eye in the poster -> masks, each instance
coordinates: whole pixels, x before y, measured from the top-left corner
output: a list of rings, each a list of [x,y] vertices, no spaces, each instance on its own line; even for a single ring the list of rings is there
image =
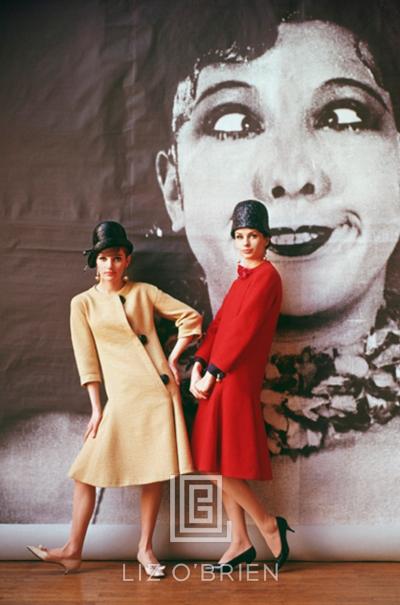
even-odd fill
[[[316,128],[325,128],[340,131],[351,130],[355,132],[366,130],[379,130],[380,126],[380,120],[378,115],[377,115],[367,107],[354,99],[344,99],[346,100],[335,101],[326,105],[317,117],[315,124]]]
[[[205,134],[223,140],[227,138],[234,139],[249,138],[263,132],[263,126],[260,119],[255,116],[248,108],[242,105],[230,104],[224,104],[213,109],[208,113],[202,124],[202,129]]]

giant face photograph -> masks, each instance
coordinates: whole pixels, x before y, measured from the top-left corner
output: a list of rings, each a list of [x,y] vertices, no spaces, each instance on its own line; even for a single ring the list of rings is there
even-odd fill
[[[399,240],[399,143],[396,87],[379,64],[385,49],[377,31],[358,32],[364,25],[359,14],[358,30],[350,27],[357,13],[322,19],[321,3],[316,3],[308,16],[300,11],[280,20],[258,5],[260,22],[249,16],[246,34],[241,30],[243,13],[228,11],[232,33],[229,43],[221,37],[193,62],[192,71],[177,84],[171,112],[171,146],[156,157],[159,181],[174,231],[184,229],[190,246],[205,274],[211,308],[216,311],[234,274],[235,253],[230,236],[231,214],[235,201],[254,197],[264,202],[270,214],[272,237],[268,257],[282,275],[284,290],[282,316],[274,347],[275,353],[267,370],[263,404],[272,449],[276,452],[304,454],[340,441],[340,433],[367,429],[376,422],[385,423],[398,414],[398,386],[399,334],[395,319],[397,287],[389,290],[388,264]]]

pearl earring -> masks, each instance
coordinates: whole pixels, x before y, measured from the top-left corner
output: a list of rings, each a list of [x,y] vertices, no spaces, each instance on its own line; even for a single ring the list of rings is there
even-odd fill
[[[96,272],[95,278],[96,282],[99,282],[100,280],[100,275],[97,273]]]

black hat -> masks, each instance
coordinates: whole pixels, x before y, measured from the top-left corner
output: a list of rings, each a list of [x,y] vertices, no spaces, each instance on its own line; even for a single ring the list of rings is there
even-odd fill
[[[267,210],[264,204],[259,201],[253,200],[246,200],[238,203],[234,208],[232,218],[231,237],[234,237],[235,230],[242,228],[249,228],[256,229],[268,237],[270,237],[269,219]]]
[[[127,255],[131,254],[133,250],[133,245],[127,238],[125,230],[122,225],[114,221],[103,221],[97,225],[94,229],[92,238],[93,242],[93,247],[83,252],[84,255],[88,256],[87,265],[93,269],[96,265],[96,259],[98,254],[103,250],[109,248],[117,248],[122,247],[127,250]]]

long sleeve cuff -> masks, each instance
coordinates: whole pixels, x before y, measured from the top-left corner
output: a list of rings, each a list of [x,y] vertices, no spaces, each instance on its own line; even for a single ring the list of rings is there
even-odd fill
[[[80,380],[81,386],[85,386],[87,383],[94,382],[102,382],[102,378],[100,374],[98,373],[85,373],[87,374],[83,374],[80,376]]]
[[[200,327],[179,327],[177,337],[179,338],[183,338],[191,336],[193,337],[193,340],[197,340],[201,337],[202,333]]]
[[[218,367],[213,364],[209,363],[207,367],[207,371],[211,374],[216,378],[217,382],[221,381],[225,376],[225,373],[218,368]]]

